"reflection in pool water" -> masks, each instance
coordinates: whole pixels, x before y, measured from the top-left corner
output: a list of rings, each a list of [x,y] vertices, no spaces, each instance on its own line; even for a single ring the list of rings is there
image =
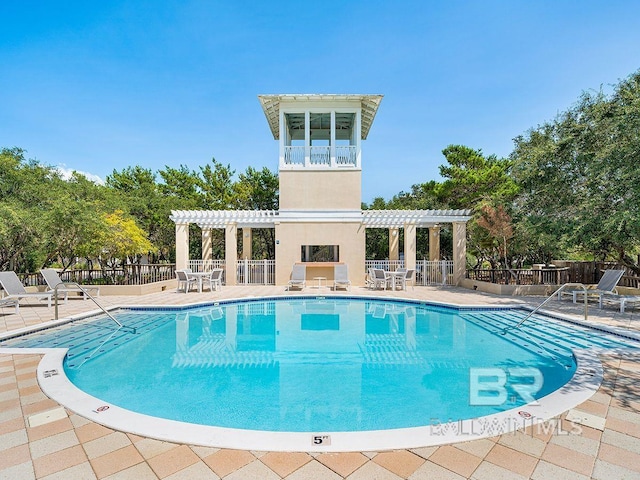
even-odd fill
[[[412,427],[491,414],[525,404],[515,385],[535,382],[535,378],[507,378],[504,387],[489,377],[490,385],[497,385],[505,401],[498,405],[470,405],[470,376],[474,369],[496,368],[503,372],[522,367],[538,369],[545,381],[535,396],[545,396],[568,381],[575,370],[570,344],[558,345],[551,338],[534,342],[519,333],[505,336],[492,334],[496,321],[514,322],[523,316],[522,312],[506,310],[466,310],[407,303],[357,299],[307,298],[245,302],[179,310],[120,312],[122,323],[138,327],[138,336],[119,332],[103,345],[88,346],[89,341],[74,340],[65,365],[69,379],[87,393],[124,408],[146,414],[188,422],[236,428],[278,431],[349,431]],[[480,393],[490,397],[495,393],[490,388]]]

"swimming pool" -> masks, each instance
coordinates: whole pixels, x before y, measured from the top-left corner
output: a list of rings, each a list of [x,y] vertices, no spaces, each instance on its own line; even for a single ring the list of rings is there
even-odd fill
[[[137,328],[137,335],[114,329],[109,320],[86,320],[2,342],[1,347],[69,348],[63,364],[67,378],[87,395],[85,401],[99,423],[115,412],[124,411],[169,419],[168,430],[177,428],[177,423],[226,429],[225,437],[241,431],[266,433],[297,432],[312,446],[315,438],[326,451],[329,440],[357,432],[386,432],[388,438],[408,432],[424,437],[426,427],[437,437],[441,425],[505,414],[525,420],[534,416],[537,405],[531,403],[561,390],[578,370],[573,349],[637,348],[635,341],[606,334],[595,336],[584,328],[540,316],[505,335],[495,335],[516,323],[528,312],[523,310],[499,308],[457,308],[414,302],[358,298],[301,297],[230,302],[185,308],[152,309],[132,308],[119,310],[116,317],[123,323]],[[590,366],[584,374],[588,384],[595,371]],[[45,381],[62,377],[51,374]]]

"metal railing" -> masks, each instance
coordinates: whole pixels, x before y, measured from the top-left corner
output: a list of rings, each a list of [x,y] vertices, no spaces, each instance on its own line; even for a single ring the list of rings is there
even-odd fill
[[[539,305],[535,308],[528,314],[519,322],[514,326],[505,328],[502,333],[503,335],[507,333],[507,331],[518,328],[526,321],[537,312],[545,305],[555,296],[557,295],[560,300],[561,294],[567,287],[580,288],[584,293],[584,320],[587,321],[588,317],[588,290],[584,284],[580,283],[566,283],[556,290],[550,295]]]
[[[130,264],[123,267],[99,269],[76,269],[66,270],[59,273],[61,280],[65,283],[76,283],[90,285],[142,285],[161,281],[170,280],[175,278],[175,264],[164,264]],[[46,285],[44,279],[39,272],[36,273],[17,274],[25,286],[37,286]]]
[[[430,285],[453,285],[454,281],[454,266],[452,260],[429,261],[424,260],[416,263],[416,284],[425,286]]]
[[[416,263],[416,285],[420,285],[424,286],[431,285],[453,285],[454,281],[453,270],[453,260],[441,260],[433,261],[423,260]],[[369,268],[381,269],[387,271],[394,271],[400,268],[404,268],[405,264],[404,260],[365,260],[365,269],[368,273]]]
[[[467,270],[467,278],[474,280],[506,285],[561,285],[568,282],[569,278],[569,269],[565,267],[563,268],[535,269],[471,269]]]
[[[275,285],[275,260],[252,260],[244,259],[237,262],[237,276],[236,280],[238,285]]]
[[[243,260],[238,260],[236,266],[236,283],[239,285],[275,285],[275,260],[269,260],[265,259],[259,260],[251,260],[245,259]],[[222,259],[214,260],[189,260],[189,267],[195,272],[207,272],[217,268],[225,270],[223,274],[222,283],[226,284],[226,262]]]
[[[380,269],[387,271],[394,271],[400,268],[404,268],[404,260],[365,260],[365,271],[368,272],[369,268],[373,268]]]
[[[54,288],[54,302],[55,310],[54,319],[57,320],[59,319],[58,310],[58,287],[67,288],[73,286],[79,289],[83,295],[93,301],[94,304],[107,316],[117,324],[120,329],[127,329],[131,331],[131,333],[136,333],[136,329],[133,327],[125,326],[106,310],[89,292],[78,283],[73,282],[71,283],[61,283],[57,284]]]

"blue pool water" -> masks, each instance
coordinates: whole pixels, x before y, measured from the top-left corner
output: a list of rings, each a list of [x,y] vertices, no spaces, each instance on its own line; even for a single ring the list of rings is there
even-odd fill
[[[123,324],[136,327],[136,334],[114,329],[114,323],[107,319],[89,319],[1,342],[0,347],[69,347],[65,365],[66,375],[80,389],[111,404],[149,415],[205,425],[272,431],[359,431],[420,426],[483,416],[525,404],[527,393],[538,399],[565,385],[576,369],[571,348],[606,349],[639,347],[635,341],[536,315],[521,327],[500,335],[504,328],[515,324],[529,312],[516,309],[454,308],[407,302],[336,298],[291,298],[219,304],[202,307],[159,309],[121,309],[116,316]],[[500,384],[500,371],[506,374]]]

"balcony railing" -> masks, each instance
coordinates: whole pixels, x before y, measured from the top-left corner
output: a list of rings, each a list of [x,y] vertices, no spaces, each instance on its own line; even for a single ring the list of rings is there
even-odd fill
[[[352,145],[345,146],[335,146],[336,154],[336,164],[339,166],[356,166],[356,147]]]
[[[309,150],[309,165],[317,167],[322,166],[353,167],[357,166],[356,146],[352,145],[341,145],[335,147],[335,161],[332,162],[330,146],[311,146]],[[305,152],[306,150],[304,146],[284,146],[284,165],[291,166],[305,166]]]
[[[320,165],[324,165],[329,166],[331,162],[330,153],[330,146],[310,146],[310,164],[316,166]]]
[[[305,146],[285,146],[284,155],[284,161],[285,165],[298,165],[303,166],[305,162]]]

